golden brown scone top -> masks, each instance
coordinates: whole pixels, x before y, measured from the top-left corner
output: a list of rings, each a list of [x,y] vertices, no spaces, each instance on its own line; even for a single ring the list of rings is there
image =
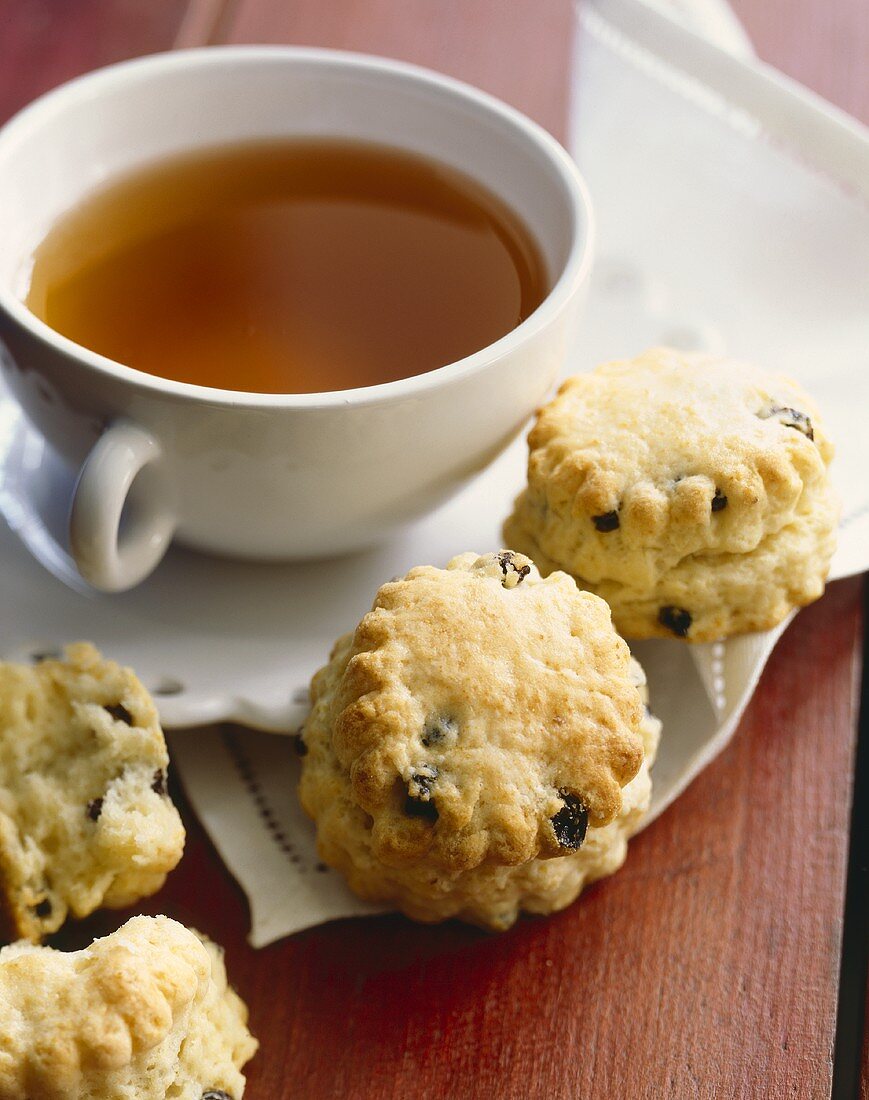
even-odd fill
[[[505,551],[480,557],[469,552],[452,560],[446,569],[422,566],[383,586],[353,636],[339,642],[332,663],[313,680],[314,720],[328,724],[339,765],[349,772],[352,796],[369,819],[375,856],[397,866],[425,855],[433,866],[457,872],[483,863],[519,864],[538,855],[554,857],[579,846],[587,824],[602,826],[619,814],[622,788],[637,773],[643,758],[640,696],[631,675],[629,650],[613,629],[608,608],[598,597],[579,591],[571,578],[557,572],[544,581],[527,558]]]

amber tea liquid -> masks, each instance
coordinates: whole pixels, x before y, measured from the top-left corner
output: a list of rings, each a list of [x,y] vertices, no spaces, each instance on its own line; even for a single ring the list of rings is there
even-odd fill
[[[479,350],[512,330],[540,304],[548,289],[540,250],[519,218],[496,197],[470,179],[435,162],[384,147],[339,141],[283,140],[210,149],[162,161],[115,180],[60,218],[35,252],[26,304],[54,330],[109,358],[154,375],[212,387],[264,393],[301,393],[339,390],[386,382],[426,372]]]

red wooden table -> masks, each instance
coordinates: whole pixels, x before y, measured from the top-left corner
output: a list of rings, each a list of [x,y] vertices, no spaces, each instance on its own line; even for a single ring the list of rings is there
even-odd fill
[[[865,852],[855,848],[852,886],[846,899],[859,680],[862,583],[856,580],[834,584],[821,602],[798,616],[774,654],[735,740],[668,813],[634,842],[624,870],[590,890],[579,904],[548,920],[526,920],[499,938],[453,924],[429,929],[395,917],[333,923],[254,953],[246,944],[247,905],[182,799],[190,839],[181,867],[147,908],[195,924],[226,945],[231,976],[252,1009],[252,1026],[263,1046],[248,1071],[250,1100],[465,1098],[821,1097],[853,1095],[857,1088],[865,981]],[[59,81],[112,60],[174,46],[234,41],[274,41],[347,47],[407,58],[455,74],[495,92],[562,135],[572,8],[567,0],[101,0],[0,0],[0,118]],[[865,0],[734,0],[760,54],[869,122],[869,20]],[[117,925],[118,916],[98,916],[76,935]],[[865,747],[859,774],[864,798],[869,797]],[[861,1095],[869,1098],[865,1048]]]

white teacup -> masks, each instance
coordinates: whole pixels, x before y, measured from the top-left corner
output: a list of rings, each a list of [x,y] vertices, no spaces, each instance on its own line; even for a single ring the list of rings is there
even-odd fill
[[[25,109],[0,131],[0,356],[6,381],[32,422],[67,460],[82,466],[71,509],[71,549],[83,578],[106,592],[131,588],[154,570],[173,538],[195,549],[251,559],[295,559],[334,555],[371,545],[444,500],[503,450],[550,387],[563,363],[592,258],[592,215],[586,189],[573,163],[557,142],[524,116],[479,91],[425,70],[387,60],[322,50],[261,47],[230,47],[159,55],[110,67],[67,84]],[[522,217],[542,249],[552,289],[540,307],[512,332],[473,355],[424,374],[365,388],[319,394],[267,395],[214,389],[151,376],[82,348],[47,327],[21,303],[29,257],[53,221],[97,185],[140,164],[180,151],[248,139],[298,135],[367,139],[426,155],[466,172],[500,196]]]

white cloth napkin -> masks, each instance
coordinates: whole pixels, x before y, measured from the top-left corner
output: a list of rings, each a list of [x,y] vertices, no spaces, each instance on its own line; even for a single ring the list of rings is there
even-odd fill
[[[817,399],[839,448],[834,470],[845,506],[833,578],[869,568],[869,363],[869,142],[860,127],[758,62],[727,53],[661,14],[662,0],[584,0],[578,44],[571,146],[591,186],[599,223],[599,259],[572,371],[661,342],[725,351],[787,370],[802,380]],[[251,943],[257,947],[318,922],[377,911],[354,897],[339,878],[318,862],[312,826],[297,803],[298,762],[290,739],[226,727],[171,734],[170,747],[190,800],[224,860],[249,897],[252,918]],[[771,632],[693,648],[676,641],[649,641],[634,647],[649,676],[652,706],[664,723],[662,746],[653,774],[655,793],[646,825],[665,809],[730,739],[784,626]],[[746,53],[738,27],[715,0],[676,0],[682,16],[699,13],[732,51]],[[456,550],[467,549],[457,531]]]

